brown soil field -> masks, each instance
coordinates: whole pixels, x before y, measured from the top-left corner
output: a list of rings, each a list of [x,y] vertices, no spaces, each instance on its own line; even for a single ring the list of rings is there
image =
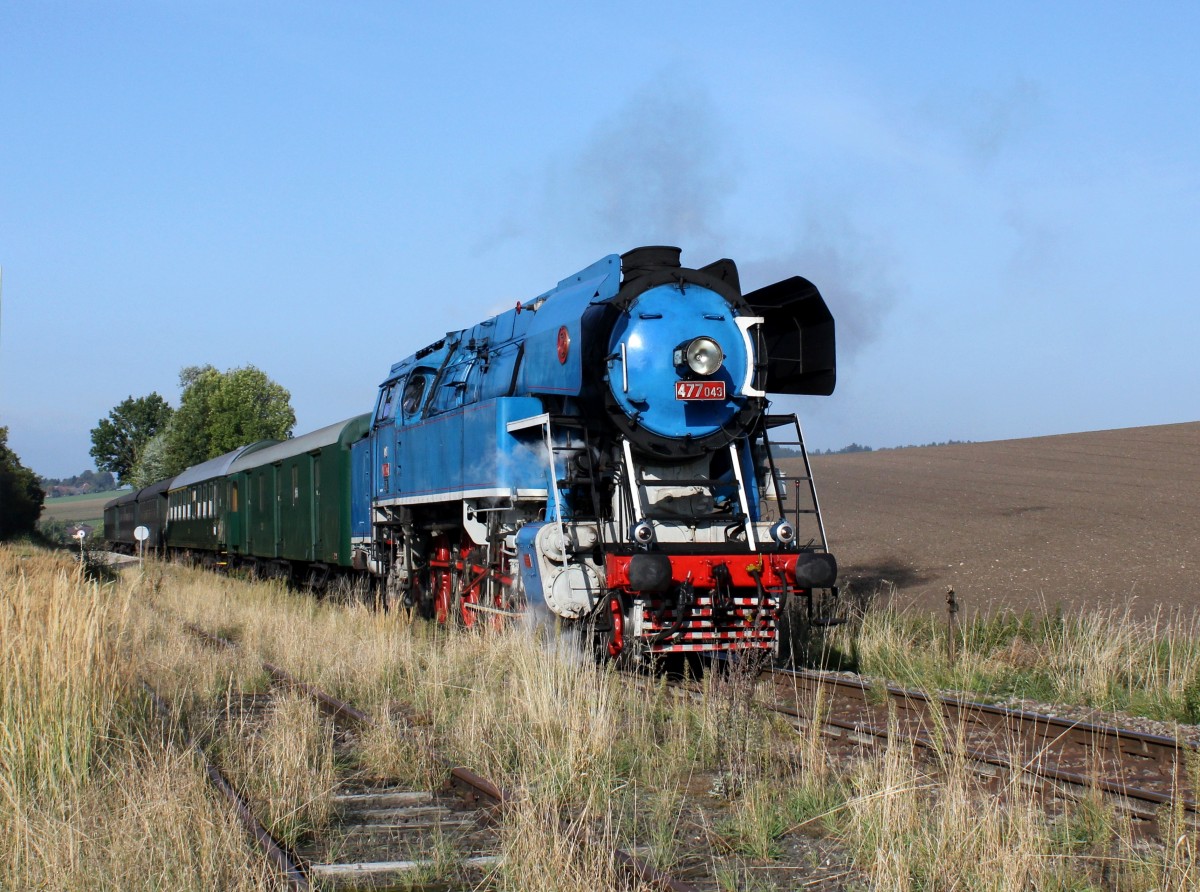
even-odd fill
[[[1140,616],[1177,607],[1190,611],[1200,603],[1200,422],[1036,438],[813,457],[812,463],[831,546],[841,568],[842,583],[860,594],[896,587],[894,605],[944,610],[946,586],[953,586],[965,612],[998,608],[1132,606]]]

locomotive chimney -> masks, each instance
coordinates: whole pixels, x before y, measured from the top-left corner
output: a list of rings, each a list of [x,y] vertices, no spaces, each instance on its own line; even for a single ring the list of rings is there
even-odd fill
[[[673,246],[646,246],[633,249],[621,255],[622,267],[625,282],[629,282],[647,273],[664,268],[680,268],[680,261],[681,249]]]

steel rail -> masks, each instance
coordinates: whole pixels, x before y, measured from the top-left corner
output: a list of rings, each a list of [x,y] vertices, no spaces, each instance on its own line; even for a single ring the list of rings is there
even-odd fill
[[[1024,772],[1041,779],[1101,791],[1117,798],[1131,815],[1157,827],[1159,806],[1182,806],[1193,825],[1200,821],[1198,800],[1180,789],[1179,770],[1188,755],[1196,753],[1197,748],[1162,735],[986,704],[949,696],[940,698],[891,684],[875,686],[866,681],[807,670],[766,670],[776,691],[795,696],[795,705],[758,701],[765,707],[800,720],[812,720],[799,705],[801,693],[814,697],[819,688],[853,692],[849,699],[861,703],[870,712],[868,696],[877,691],[886,695],[886,703],[909,710],[906,718],[916,723],[916,730],[896,732],[904,739],[922,747],[956,753],[977,762],[1009,770]],[[936,736],[928,726],[935,711],[940,714],[945,727],[969,725],[991,736],[1003,732],[1017,735],[1032,744],[1032,753],[1018,750],[1022,758],[963,742],[962,747]],[[1051,760],[1056,755],[1060,763],[1069,757],[1073,750],[1079,759],[1093,762],[1105,756],[1134,774],[1148,765],[1156,765],[1169,792],[1138,785],[1118,770],[1112,778],[1074,771]],[[845,733],[890,740],[894,733],[888,723],[826,715],[822,723]]]
[[[990,715],[1000,718],[1013,719],[1018,724],[1040,724],[1068,731],[1110,738],[1116,741],[1128,741],[1143,746],[1156,761],[1175,762],[1180,751],[1200,751],[1197,747],[1167,736],[1114,726],[1094,723],[1020,709],[1015,709],[949,696],[934,697],[922,691],[906,688],[890,683],[883,685],[890,697],[901,697],[907,700],[943,706],[956,710]],[[851,679],[810,670],[767,669],[776,678],[802,678],[824,684],[835,681],[844,686],[861,688],[865,693],[876,687],[864,679]]]
[[[512,803],[512,797],[496,784],[465,767],[455,765],[437,756],[436,761],[446,771],[449,784],[469,803],[486,810],[499,811]],[[301,681],[274,664],[263,661],[262,666],[281,683],[295,687],[312,697],[331,716],[366,726],[374,726],[378,723],[372,716],[306,682]],[[615,847],[610,851],[615,863],[634,878],[653,887],[671,892],[699,892],[697,887],[674,878],[658,870],[637,855]],[[186,622],[184,626],[188,631],[206,641],[230,649],[240,648],[236,642]]]
[[[222,774],[193,736],[187,735],[187,744],[196,754],[204,766],[207,779],[233,805],[238,818],[272,864],[277,868],[291,888],[303,892],[307,892],[311,887],[306,873],[286,850],[255,817],[248,804]],[[144,679],[140,684],[168,729],[174,720],[169,707],[153,688]]]

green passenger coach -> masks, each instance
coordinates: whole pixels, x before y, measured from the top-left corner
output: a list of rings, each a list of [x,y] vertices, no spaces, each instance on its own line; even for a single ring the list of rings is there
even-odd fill
[[[350,446],[368,432],[370,415],[364,414],[305,435],[239,455],[227,468],[226,528],[228,532],[227,548],[233,563],[240,559],[291,575],[305,567],[319,575],[334,567],[350,567]]]
[[[226,549],[225,513],[228,499],[226,477],[231,464],[240,457],[278,442],[264,439],[187,469],[173,480],[168,491],[167,521],[169,542],[173,550],[197,550],[214,555]]]

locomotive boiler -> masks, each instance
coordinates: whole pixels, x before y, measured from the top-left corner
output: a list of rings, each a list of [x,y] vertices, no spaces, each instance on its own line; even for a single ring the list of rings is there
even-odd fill
[[[771,648],[776,642],[779,616],[793,598],[811,607],[836,591],[837,564],[830,552],[796,416],[771,412],[768,393],[829,395],[835,384],[834,321],[815,285],[797,276],[743,295],[736,265],[726,258],[696,269],[681,266],[678,247],[648,247],[605,257],[513,309],[440,339],[392,366],[380,388],[366,437],[350,445],[350,565],[378,580],[388,602],[416,607],[429,617],[471,625],[520,615],[551,616],[580,626],[601,654],[627,659],[651,654]]]

